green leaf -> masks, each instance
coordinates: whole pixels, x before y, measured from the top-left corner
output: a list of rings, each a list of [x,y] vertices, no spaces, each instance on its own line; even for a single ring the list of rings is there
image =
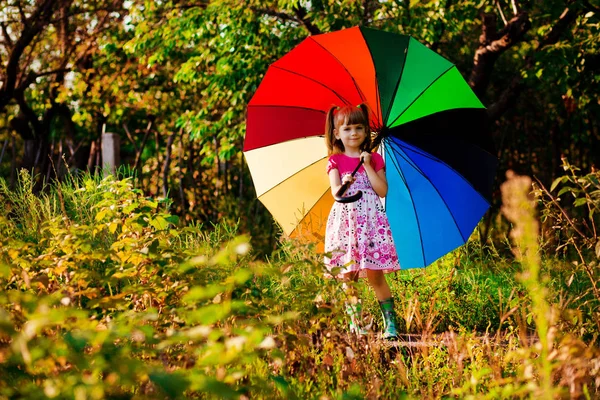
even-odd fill
[[[139,206],[139,202],[137,201],[133,201],[133,202],[123,208],[123,213],[125,214],[129,214]]]
[[[588,201],[587,198],[579,198],[574,202],[574,206],[577,207],[581,206],[585,204],[587,204]]]
[[[9,265],[2,263],[0,263],[0,279],[8,279],[11,275],[11,269]]]
[[[164,230],[168,228],[170,223],[170,222],[161,216],[156,216],[156,217],[150,220],[150,225],[154,227],[157,230]]]
[[[290,385],[283,377],[278,375],[273,375],[275,376],[271,376],[271,378],[275,384],[275,385],[282,395],[287,399],[295,399],[299,398],[292,392]]]
[[[205,287],[197,286],[190,289],[187,294],[184,295],[182,299],[185,303],[191,304],[214,297],[218,294],[226,290],[222,285],[218,284],[214,284]]]
[[[569,178],[565,176],[557,178],[553,181],[553,182],[550,188],[550,191],[554,191],[554,190],[557,186],[559,184],[565,181],[565,180]]]
[[[223,319],[228,315],[230,311],[230,307],[225,303],[221,303],[217,304],[211,304],[203,307],[197,310],[189,312],[187,316],[187,320],[188,324],[195,324],[199,323],[205,325],[209,325],[214,323]]]
[[[544,69],[542,69],[544,68],[540,69],[536,72],[536,76],[537,78],[541,78],[541,77],[543,73]]]
[[[166,394],[171,398],[179,398],[182,396],[184,391],[188,388],[190,383],[188,379],[180,373],[175,372],[173,373],[167,373],[163,371],[157,371],[149,374],[150,380]]]
[[[563,194],[567,192],[573,193],[577,193],[578,191],[578,189],[573,187],[567,186],[565,186],[558,192],[557,197],[559,197]]]
[[[220,398],[231,399],[235,399],[240,398],[240,393],[236,391],[231,387],[225,383],[214,379],[209,378],[204,385],[204,390],[207,392],[212,393],[216,395]]]
[[[236,272],[233,277],[235,283],[238,284],[242,284],[246,282],[253,276],[253,272],[250,270],[246,268],[241,268],[236,271]]]
[[[195,392],[211,393],[217,397],[214,398],[223,399],[239,399],[241,394],[229,385],[212,377],[209,377],[203,374],[196,372],[191,372],[190,377],[191,384],[189,388]]]
[[[71,348],[77,354],[81,354],[84,350],[87,344],[87,340],[79,335],[75,335],[71,332],[67,332],[64,336],[65,341]]]
[[[165,217],[165,220],[172,224],[176,226],[179,224],[179,217],[176,215],[170,215],[167,217]]]

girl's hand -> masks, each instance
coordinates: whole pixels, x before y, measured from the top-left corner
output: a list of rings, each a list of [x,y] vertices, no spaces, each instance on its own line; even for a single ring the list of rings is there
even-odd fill
[[[362,158],[365,165],[370,165],[371,161],[371,153],[367,152],[362,152],[360,156]]]
[[[346,182],[347,183],[351,184],[355,182],[355,178],[350,174],[344,174],[341,181],[341,182],[343,186]]]

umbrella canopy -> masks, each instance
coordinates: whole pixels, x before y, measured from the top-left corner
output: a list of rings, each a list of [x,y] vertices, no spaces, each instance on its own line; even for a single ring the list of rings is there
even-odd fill
[[[402,268],[424,267],[467,241],[474,228],[489,207],[497,163],[493,143],[486,129],[485,108],[452,63],[411,37],[362,27],[357,27],[308,37],[290,52],[271,65],[248,106],[244,153],[251,172],[258,197],[286,233],[292,235],[309,234],[318,240],[323,239],[327,217],[333,201],[326,172],[327,152],[323,137],[326,111],[332,106],[367,104],[370,110],[370,124],[381,140],[380,150],[385,157],[389,190],[385,204]]]

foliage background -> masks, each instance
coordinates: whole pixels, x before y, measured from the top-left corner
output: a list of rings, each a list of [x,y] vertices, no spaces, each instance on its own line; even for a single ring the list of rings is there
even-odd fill
[[[0,395],[9,398],[176,398],[180,397],[259,398],[376,398],[405,395],[410,398],[597,398],[600,385],[598,263],[600,248],[597,232],[600,195],[599,175],[599,6],[593,1],[375,1],[235,1],[0,0]],[[432,344],[393,351],[373,337],[360,341],[345,334],[344,296],[338,282],[323,280],[315,249],[280,239],[278,228],[256,198],[242,153],[246,106],[269,65],[309,35],[361,25],[412,35],[454,62],[487,106],[500,162],[494,205],[468,244],[425,270],[403,272],[391,278],[403,334]],[[122,144],[120,179],[101,178],[100,136],[105,131],[119,134]],[[361,286],[367,312],[379,325],[373,293]],[[513,175],[500,191],[507,169],[535,177],[533,181]]]
[[[538,177],[547,187],[561,172],[561,155],[586,170],[598,164],[600,133],[598,128],[600,73],[598,6],[588,1],[376,1],[372,0],[324,1],[189,1],[48,0],[42,1],[2,0],[0,47],[0,172],[14,188],[19,167],[31,168],[40,182],[63,177],[68,170],[93,171],[101,165],[99,145],[102,131],[118,133],[122,143],[122,163],[135,175],[136,185],[148,195],[172,198],[174,212],[185,221],[212,222],[225,219],[239,222],[242,231],[250,233],[257,248],[267,254],[276,247],[278,231],[266,210],[255,199],[252,183],[241,152],[245,127],[245,108],[269,65],[309,35],[360,25],[409,34],[453,61],[488,107],[500,162],[500,178],[508,168]],[[481,228],[482,237],[500,241],[507,224],[498,224],[499,190],[495,204]]]

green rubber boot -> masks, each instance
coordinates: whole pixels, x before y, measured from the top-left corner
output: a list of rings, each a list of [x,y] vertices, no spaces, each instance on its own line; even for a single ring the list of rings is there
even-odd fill
[[[380,308],[381,310],[384,323],[384,327],[383,338],[387,340],[398,340],[398,335],[396,323],[396,314],[394,308],[394,302],[392,297],[383,301],[379,301]]]
[[[350,303],[346,303],[346,313],[349,318],[349,329],[351,333],[358,335],[367,335],[369,331],[362,326],[362,305],[360,301],[354,304]]]

